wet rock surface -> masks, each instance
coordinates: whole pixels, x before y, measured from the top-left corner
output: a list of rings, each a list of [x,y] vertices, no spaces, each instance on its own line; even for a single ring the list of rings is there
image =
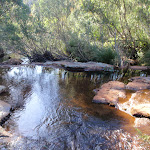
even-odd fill
[[[98,91],[96,95],[95,97],[94,95],[93,102],[107,104],[114,106],[116,106],[118,102],[119,98],[120,97],[125,98],[126,96],[124,88],[125,90],[125,84],[121,82],[117,81],[110,81],[110,82],[103,84],[99,90]]]
[[[150,84],[142,82],[129,82],[126,87],[128,90],[132,90],[137,91],[139,90],[150,89]]]
[[[49,61],[51,62],[47,62],[44,64],[42,65],[53,65],[59,67],[61,67],[69,71],[114,71],[114,66],[112,65],[107,64],[103,63],[90,62],[86,63],[79,62],[63,61]]]
[[[129,82],[126,87],[127,89],[132,90],[138,91],[139,90],[150,89],[150,77],[134,77],[130,79],[132,82]]]
[[[130,113],[135,116],[140,117],[145,117],[150,118],[150,90],[141,90],[143,91],[138,91],[132,95],[131,99],[129,100],[130,104]]]
[[[10,113],[11,105],[3,101],[0,101],[0,121]]]
[[[150,118],[150,77],[134,77],[130,79],[133,82],[129,82],[126,86],[124,83],[117,81],[111,81],[102,85],[100,89],[97,89],[97,94],[94,96],[93,101],[94,102],[99,103],[112,105],[129,114],[133,116],[139,117]],[[128,101],[121,103],[119,102],[119,98],[125,98],[126,96],[126,90],[132,90],[134,91],[131,97]]]

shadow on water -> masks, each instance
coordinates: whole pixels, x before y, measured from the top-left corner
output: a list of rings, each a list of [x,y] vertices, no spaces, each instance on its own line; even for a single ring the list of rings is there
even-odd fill
[[[133,124],[134,122],[134,118],[112,107],[105,105],[92,103],[92,99],[94,95],[93,89],[99,88],[102,84],[111,80],[115,80],[119,78],[119,73],[81,73],[69,72],[58,69],[53,69],[39,66],[33,67],[25,67],[14,67],[8,70],[2,75],[3,83],[8,86],[10,91],[8,97],[5,101],[9,102],[15,110],[8,121],[3,126],[14,135],[9,143],[9,147],[13,149],[55,149],[59,150],[74,149],[79,149],[83,150],[88,149],[94,149],[98,150],[103,149],[118,149],[123,148],[132,149],[136,144],[136,139],[130,136],[131,134],[135,135]]]

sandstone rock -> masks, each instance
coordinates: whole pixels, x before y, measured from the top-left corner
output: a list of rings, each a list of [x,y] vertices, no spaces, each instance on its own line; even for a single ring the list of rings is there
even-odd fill
[[[140,104],[142,105],[137,105],[136,107],[132,107],[131,110],[132,111],[130,111],[133,116],[141,117],[145,117],[150,118],[150,105]]]
[[[144,70],[142,71],[149,70],[150,69],[149,66],[130,66],[129,69],[134,70]]]
[[[134,116],[139,117],[145,117],[150,118],[150,90],[140,90],[142,91],[137,91],[137,92],[132,94],[131,98],[129,99],[130,100],[122,104],[119,104],[119,109],[124,111]]]
[[[111,81],[107,83],[106,83],[103,85],[101,87],[98,91],[97,89],[97,94],[94,96],[93,101],[93,102],[98,103],[108,104],[112,106],[117,106],[117,105],[119,98],[120,97],[125,98],[126,96],[125,87],[124,83],[117,81]]]
[[[139,90],[150,89],[150,84],[142,82],[130,82],[126,85],[126,89],[137,91]]]
[[[132,77],[130,80],[134,82],[140,82],[149,83],[150,85],[150,77]]]
[[[137,127],[141,127],[146,126],[150,127],[150,119],[146,118],[135,118],[134,124],[136,124],[133,126]]]
[[[0,85],[0,94],[4,92],[6,92],[6,87],[2,85]]]
[[[0,101],[0,121],[10,113],[11,105],[3,101]]]
[[[145,117],[150,118],[150,104],[138,104],[140,105],[136,105],[132,107],[130,113],[134,116],[141,117]]]
[[[86,72],[95,71],[114,71],[114,66],[112,65],[107,64],[103,63],[90,62],[86,63],[79,62],[63,61],[48,61],[50,62],[46,62],[45,65],[54,65],[58,67],[61,67],[67,70],[72,71],[88,71]]]
[[[102,85],[101,88],[113,89],[120,90],[124,90],[126,87],[124,83],[117,81],[109,81],[109,82]]]

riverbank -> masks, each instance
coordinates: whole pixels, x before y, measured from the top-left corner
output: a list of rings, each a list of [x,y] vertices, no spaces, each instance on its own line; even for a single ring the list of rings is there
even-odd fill
[[[90,62],[82,63],[84,62],[67,61],[48,61],[44,63],[45,62],[39,63],[41,62],[37,62],[29,63],[27,60],[23,61],[20,59],[10,59],[1,63],[0,64],[1,67],[7,67],[17,65],[34,65],[32,66],[38,65],[47,67],[51,67],[62,68],[68,71],[81,72],[97,72],[101,71],[110,72],[114,72],[116,70],[133,70],[146,71],[150,71],[150,66],[128,66],[128,68],[124,67],[116,67],[116,66],[104,63],[96,62]]]

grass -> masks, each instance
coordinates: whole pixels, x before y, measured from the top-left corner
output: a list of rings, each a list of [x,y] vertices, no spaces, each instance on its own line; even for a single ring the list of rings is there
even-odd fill
[[[140,139],[141,139],[146,142],[149,142],[150,144],[150,136],[146,134],[142,133],[142,131],[138,129],[136,129]]]

